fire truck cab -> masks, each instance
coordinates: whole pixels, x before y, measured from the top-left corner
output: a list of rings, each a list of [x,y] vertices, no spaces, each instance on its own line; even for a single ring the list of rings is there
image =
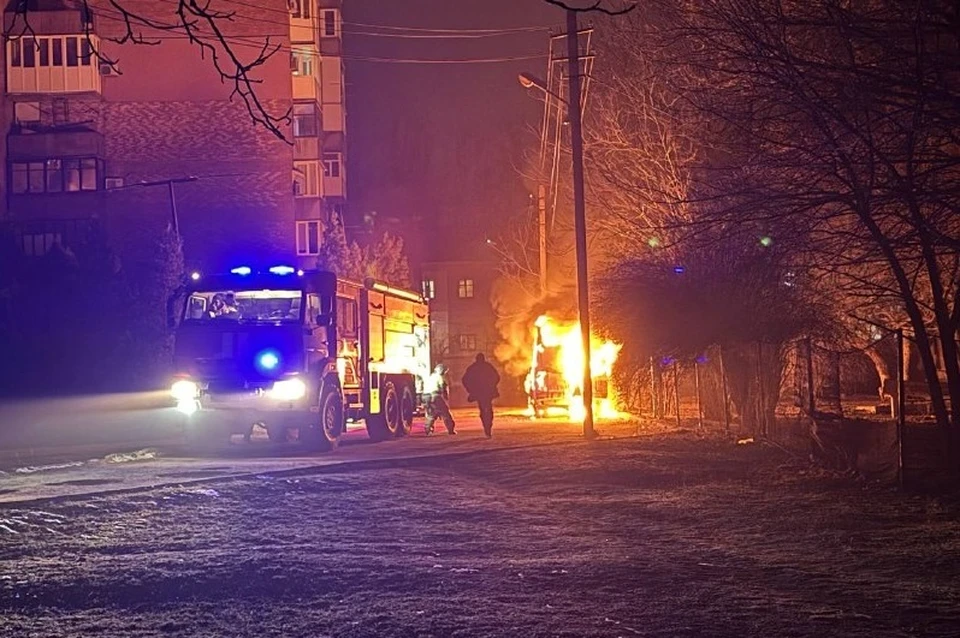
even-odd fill
[[[271,441],[286,441],[294,429],[300,441],[312,448],[333,449],[349,423],[364,421],[368,435],[376,441],[401,436],[410,432],[423,380],[430,372],[428,307],[420,295],[369,280],[363,283],[338,279],[333,272],[297,270],[288,266],[276,266],[261,273],[243,265],[226,274],[204,277],[194,274],[181,292],[184,298],[175,335],[174,363],[177,374],[170,391],[184,417],[185,434],[190,442],[222,442],[233,434],[248,434],[256,423],[265,426]]]

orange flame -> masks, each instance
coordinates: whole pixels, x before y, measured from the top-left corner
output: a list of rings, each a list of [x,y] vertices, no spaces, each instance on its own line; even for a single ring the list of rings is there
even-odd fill
[[[559,401],[564,404],[570,419],[581,423],[587,414],[582,400],[582,383],[584,368],[584,355],[581,340],[580,326],[578,322],[564,322],[542,314],[534,323],[540,334],[539,344],[535,342],[530,371],[525,382],[527,392],[549,393],[552,388],[547,375],[559,375],[563,381],[558,385],[564,394]],[[599,418],[617,418],[621,414],[616,410],[610,378],[622,345],[599,337],[593,334],[591,338],[591,374],[596,388],[598,381],[606,382],[607,396],[595,398],[594,415]],[[539,360],[548,349],[555,349],[556,359],[550,370],[544,369]]]

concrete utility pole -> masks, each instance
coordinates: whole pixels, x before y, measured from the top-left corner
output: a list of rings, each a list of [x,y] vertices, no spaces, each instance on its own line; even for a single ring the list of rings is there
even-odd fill
[[[569,118],[571,130],[571,141],[573,165],[578,301],[582,346],[584,358],[582,388],[582,396],[585,412],[583,426],[583,434],[585,438],[593,438],[595,434],[593,416],[593,388],[592,383],[589,300],[585,208],[581,98],[581,75],[577,11],[568,8],[567,13],[567,32],[569,99]]]
[[[178,211],[177,207],[174,184],[179,183],[195,182],[200,178],[193,176],[187,176],[189,177],[178,178],[148,182],[139,182],[130,186],[145,187],[167,185],[168,187],[172,228],[177,236],[180,237],[179,226]]]
[[[546,189],[542,183],[538,187],[537,199],[538,219],[538,236],[539,258],[539,283],[541,296],[546,298],[547,290],[547,252],[546,229]]]

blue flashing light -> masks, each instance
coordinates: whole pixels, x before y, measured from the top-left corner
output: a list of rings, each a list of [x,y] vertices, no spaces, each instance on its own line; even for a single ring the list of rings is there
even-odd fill
[[[679,274],[684,274],[686,270],[684,266],[680,265],[674,267],[674,273]]]
[[[275,351],[270,350],[259,353],[256,360],[257,365],[261,370],[268,371],[273,371],[277,369],[280,363],[280,357]]]
[[[252,273],[252,269],[248,266],[242,266],[231,269],[231,274],[234,274],[244,276],[250,275]]]
[[[269,268],[269,272],[273,274],[280,275],[289,275],[295,273],[296,269],[290,266],[279,265]]]
[[[199,280],[201,276],[199,272],[195,272],[191,273],[191,278],[194,282]]]

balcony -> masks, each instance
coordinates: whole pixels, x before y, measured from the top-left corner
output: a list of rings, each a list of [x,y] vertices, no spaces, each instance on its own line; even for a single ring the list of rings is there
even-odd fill
[[[344,197],[345,195],[344,179],[342,175],[335,177],[330,177],[324,176],[323,180],[323,193],[324,197]]]
[[[93,51],[101,46],[96,35],[86,36],[82,34],[72,35],[49,35],[15,38],[6,41],[6,94],[77,93],[101,93],[100,65]]]
[[[311,75],[302,75],[296,74],[292,76],[292,91],[293,99],[298,100],[308,100],[319,101],[318,97],[320,92],[319,84],[316,77]]]

